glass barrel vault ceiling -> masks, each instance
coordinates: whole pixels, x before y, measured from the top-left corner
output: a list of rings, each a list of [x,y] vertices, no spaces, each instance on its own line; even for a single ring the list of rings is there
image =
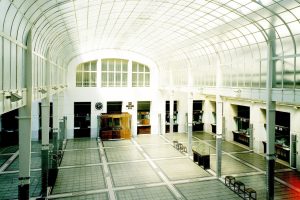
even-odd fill
[[[74,58],[83,54],[97,50],[108,49],[116,49],[132,51],[148,57],[156,62],[162,74],[165,84],[184,85],[188,84],[188,70],[199,72],[192,75],[192,85],[197,86],[206,85],[215,86],[215,69],[218,64],[224,68],[224,86],[237,87],[265,87],[267,48],[267,38],[270,28],[274,28],[276,35],[276,54],[273,58],[276,62],[276,69],[277,87],[300,88],[300,56],[299,52],[300,36],[300,0],[294,0],[198,0],[192,1],[182,0],[45,0],[0,0],[0,36],[10,39],[10,45],[17,44],[22,47],[26,47],[26,39],[28,31],[32,29],[34,50],[37,54],[45,56],[47,51],[52,59],[65,66]],[[171,73],[173,78],[166,78]],[[0,46],[9,45],[3,42]]]

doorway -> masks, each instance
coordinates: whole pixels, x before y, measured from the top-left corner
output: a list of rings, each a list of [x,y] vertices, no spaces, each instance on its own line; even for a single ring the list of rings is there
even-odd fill
[[[91,102],[74,102],[74,138],[89,137],[90,137],[90,133],[91,115]]]
[[[17,145],[19,144],[19,127],[18,118],[17,118],[19,115],[18,109],[16,109],[3,114],[0,117],[1,121],[0,125],[0,146],[3,147]]]
[[[151,102],[149,101],[138,101],[137,112],[137,134],[151,134],[150,113],[150,106]]]

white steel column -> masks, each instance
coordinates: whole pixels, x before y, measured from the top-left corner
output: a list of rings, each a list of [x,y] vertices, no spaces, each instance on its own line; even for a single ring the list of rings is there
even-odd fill
[[[223,126],[224,126],[223,121],[223,102],[221,96],[222,78],[222,74],[221,65],[219,64],[217,65],[216,74],[216,159],[216,171],[217,177],[221,177],[222,156],[222,144]]]
[[[274,199],[274,178],[275,156],[275,118],[276,106],[276,102],[272,100],[272,88],[275,87],[276,80],[275,67],[274,63],[273,58],[275,54],[275,32],[274,28],[271,28],[268,37],[268,55],[267,78],[267,90],[266,88],[267,94],[266,109],[267,119],[266,123],[267,127],[267,147],[266,152],[267,166],[266,172],[267,184],[267,199],[272,200]]]
[[[59,139],[59,130],[58,132],[59,126],[59,96],[57,93],[53,95],[53,141],[53,155],[54,157],[52,161],[52,169],[57,169],[58,166],[57,159],[59,145],[58,141]]]
[[[42,147],[41,151],[42,155],[41,157],[42,165],[42,182],[41,180],[42,186],[42,198],[47,197],[48,180],[48,176],[49,156],[49,128],[50,122],[49,124],[50,118],[50,89],[51,91],[50,84],[50,64],[49,57],[47,54],[46,69],[46,75],[47,95],[43,100],[42,98],[41,107],[42,135]]]
[[[188,138],[188,155],[192,155],[192,136],[193,120],[193,93],[191,92],[189,92],[188,97],[188,105],[187,122]]]
[[[18,188],[19,194],[18,192],[19,199],[29,199],[30,197],[29,191],[30,181],[30,176],[31,154],[31,142],[32,128],[31,121],[32,123],[31,117],[32,113],[33,79],[32,81],[33,76],[32,73],[33,69],[32,62],[33,55],[32,46],[32,31],[30,30],[27,37],[27,45],[26,58],[25,72],[24,70],[25,76],[25,85],[27,89],[26,98],[26,105],[19,109],[19,183]]]
[[[169,133],[173,133],[174,117],[174,91],[171,91],[170,100],[170,105],[169,103],[170,107],[170,111],[169,114],[170,114]]]

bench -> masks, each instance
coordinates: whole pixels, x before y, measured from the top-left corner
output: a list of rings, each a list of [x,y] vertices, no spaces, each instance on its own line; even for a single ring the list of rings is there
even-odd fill
[[[247,188],[245,191],[244,195],[244,199],[255,200],[257,199],[257,195],[256,191],[252,188]],[[253,194],[255,195],[252,195]]]
[[[246,200],[255,200],[257,199],[257,195],[256,191],[252,188],[246,188],[244,183],[240,181],[236,181],[235,177],[231,176],[226,176],[225,179],[225,185],[241,197]]]
[[[232,187],[234,187],[235,179],[235,177],[231,176],[226,176],[225,179],[225,185],[231,188]]]
[[[241,195],[239,194],[243,194],[244,197],[245,191],[245,184],[243,182],[239,181],[235,181],[234,184],[234,190],[237,194]]]
[[[203,166],[204,169],[209,169],[210,167],[210,155],[202,155],[196,151],[193,150],[193,158],[194,162],[198,163],[199,166]]]

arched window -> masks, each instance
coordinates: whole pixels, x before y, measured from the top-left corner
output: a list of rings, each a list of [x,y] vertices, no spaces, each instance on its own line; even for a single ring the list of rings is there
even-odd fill
[[[76,75],[76,87],[96,87],[97,79],[97,61],[92,61],[84,63],[83,63],[77,66]]]
[[[132,87],[149,87],[150,85],[150,72],[149,67],[143,64],[139,63],[133,61],[132,66]]]
[[[127,82],[128,78],[128,60],[118,59],[102,59],[101,64],[101,86],[104,87],[126,87],[128,86]]]

